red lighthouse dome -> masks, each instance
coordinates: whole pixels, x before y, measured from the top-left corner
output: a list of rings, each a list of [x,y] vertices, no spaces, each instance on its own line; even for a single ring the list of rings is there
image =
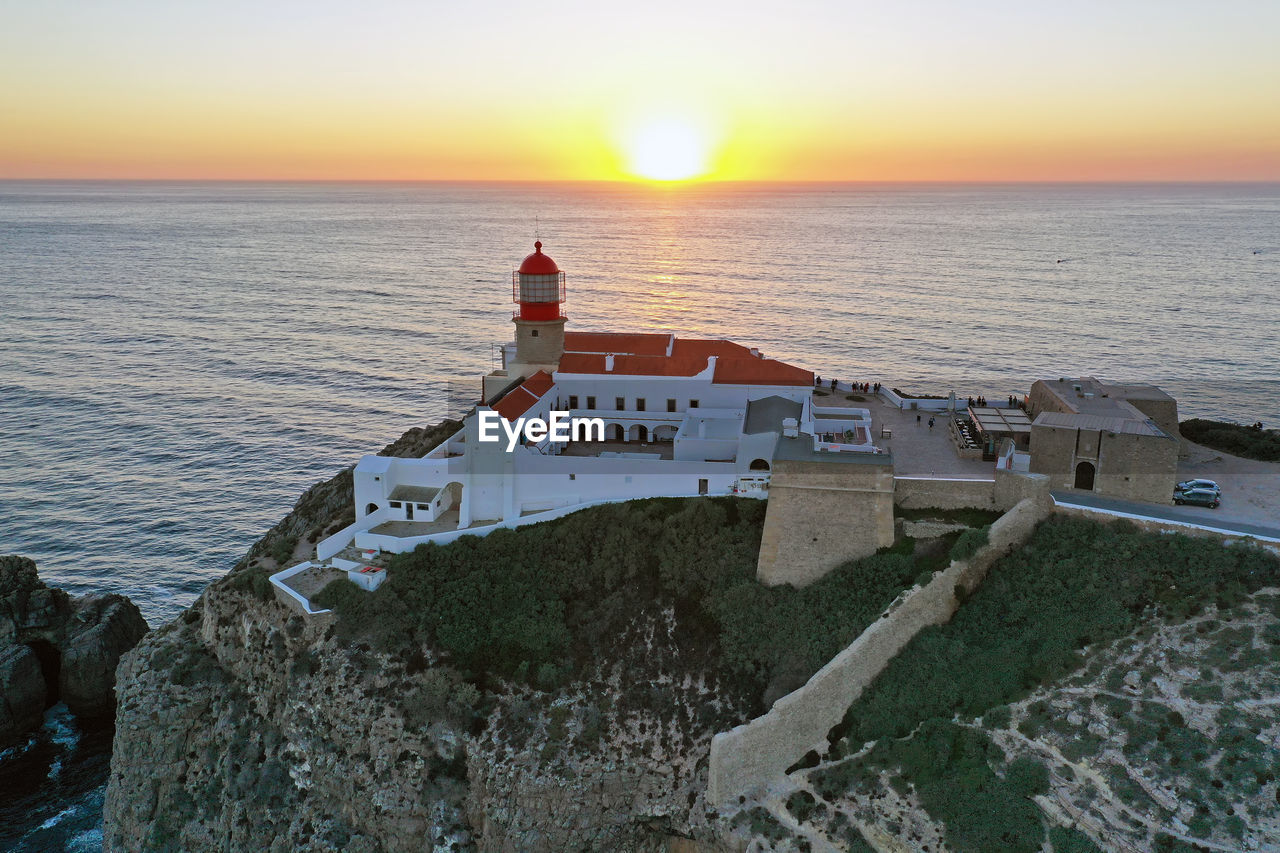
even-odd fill
[[[565,276],[551,257],[542,253],[542,243],[538,240],[535,244],[535,252],[527,256],[513,275],[513,301],[519,304],[518,318],[527,321],[564,321],[561,306],[565,298]]]
[[[557,275],[560,271],[554,260],[549,256],[542,253],[542,245],[541,241],[535,241],[535,253],[529,254],[523,261],[518,273],[530,275]]]

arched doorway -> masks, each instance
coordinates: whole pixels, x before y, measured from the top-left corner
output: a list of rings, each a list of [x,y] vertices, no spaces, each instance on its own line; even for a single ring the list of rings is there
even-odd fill
[[[620,424],[612,424],[607,427],[606,440],[620,442],[625,441],[625,436],[623,428]]]
[[[642,425],[633,425],[630,429],[629,440],[633,441],[644,442],[648,441],[648,432],[646,427]]]
[[[1095,477],[1095,466],[1089,462],[1079,462],[1076,468],[1074,485],[1076,489],[1089,490],[1093,490]]]
[[[370,515],[378,511],[379,507],[378,503],[369,503],[366,507],[365,514]]]
[[[757,458],[752,461],[749,466],[749,469],[753,471],[770,471],[770,465],[768,461],[762,458]]]

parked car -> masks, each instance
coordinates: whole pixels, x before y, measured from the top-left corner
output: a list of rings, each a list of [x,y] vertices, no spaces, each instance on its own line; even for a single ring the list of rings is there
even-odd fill
[[[1222,491],[1215,481],[1204,479],[1194,479],[1178,483],[1174,490],[1179,491],[1184,491],[1194,489],[1208,489],[1220,495]]]
[[[1217,508],[1220,504],[1220,494],[1213,490],[1202,488],[1195,488],[1174,492],[1174,502],[1179,505],[1188,504],[1204,506],[1211,508]]]

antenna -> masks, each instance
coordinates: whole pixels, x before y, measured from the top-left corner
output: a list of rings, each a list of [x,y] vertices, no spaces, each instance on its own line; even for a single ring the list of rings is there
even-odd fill
[[[535,241],[540,241],[540,230],[539,217],[535,214]]]

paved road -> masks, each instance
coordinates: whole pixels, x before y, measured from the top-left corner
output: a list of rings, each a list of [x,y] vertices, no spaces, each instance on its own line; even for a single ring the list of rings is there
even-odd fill
[[[1191,507],[1168,506],[1056,491],[1050,493],[1059,504],[1070,505],[1127,513],[1163,520],[1189,523],[1212,528],[1271,538],[1280,539],[1280,526],[1264,525],[1232,519],[1226,514],[1209,517]]]

